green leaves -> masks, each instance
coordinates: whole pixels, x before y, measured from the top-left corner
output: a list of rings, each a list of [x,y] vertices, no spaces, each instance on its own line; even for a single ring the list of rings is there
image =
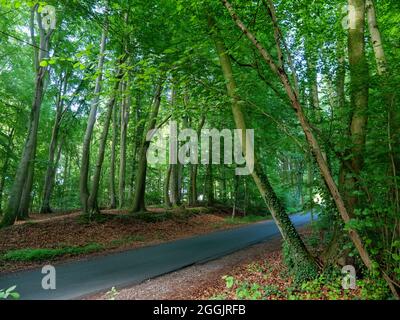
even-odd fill
[[[20,298],[20,294],[14,291],[16,288],[16,286],[13,286],[7,289],[1,289],[0,292],[0,299],[6,299],[10,298],[16,300]]]
[[[235,280],[234,277],[230,276],[225,276],[221,279],[225,280],[227,289],[231,289],[234,285],[235,284]]]

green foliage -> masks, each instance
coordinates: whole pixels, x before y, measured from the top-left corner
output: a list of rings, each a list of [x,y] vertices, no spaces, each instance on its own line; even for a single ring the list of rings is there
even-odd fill
[[[366,278],[357,281],[357,285],[361,291],[361,299],[370,300],[385,300],[393,298],[391,293],[386,282],[382,278],[375,276],[370,276]]]
[[[71,255],[75,255],[86,254],[95,252],[103,250],[105,248],[99,244],[94,243],[81,247],[64,247],[52,249],[43,248],[35,249],[28,248],[24,249],[12,250],[7,252],[1,256],[1,259],[7,261],[37,261],[50,260],[60,256]]]
[[[225,218],[225,222],[226,222],[229,224],[236,225],[245,224],[254,223],[266,220],[271,218],[270,216],[266,216],[250,215],[246,215],[248,216],[238,217],[233,217],[235,218],[229,217]]]
[[[112,300],[110,301],[116,300],[116,299],[120,293],[115,287],[112,287],[111,290],[106,293],[107,300]]]
[[[310,261],[304,261],[303,257],[298,254],[295,249],[291,247],[284,241],[283,243],[282,250],[284,262],[288,269],[290,274],[294,277],[295,283],[301,283],[307,281],[311,279],[315,279],[318,275],[315,264],[310,263]]]
[[[8,299],[10,298],[16,300],[20,298],[20,294],[17,292],[15,290],[17,286],[13,286],[7,289],[0,289],[0,300],[4,299]]]
[[[260,285],[256,283],[252,283],[250,284],[246,282],[242,282],[238,286],[236,290],[236,297],[241,300],[260,300],[263,294],[262,289]]]
[[[229,289],[230,289],[234,286],[235,282],[235,281],[234,277],[230,276],[224,276],[223,279],[223,281],[224,279],[226,283],[226,287]]]

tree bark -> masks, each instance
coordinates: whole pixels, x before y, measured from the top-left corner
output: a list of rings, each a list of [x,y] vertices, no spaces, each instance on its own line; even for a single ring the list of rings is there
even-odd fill
[[[115,209],[117,205],[116,193],[115,182],[115,175],[116,153],[117,133],[118,128],[117,123],[117,111],[115,107],[113,108],[112,123],[112,136],[111,149],[110,170],[109,182],[110,194],[110,209]]]
[[[130,84],[128,80],[127,82],[123,83],[122,88],[123,93],[121,113],[121,121],[120,144],[120,155],[119,178],[119,208],[123,208],[125,205],[125,187],[126,167],[127,133],[129,119],[130,113],[131,101],[131,97],[130,92],[128,92]]]
[[[164,188],[164,204],[167,208],[171,208],[172,206],[170,198],[170,192],[169,194],[170,186],[170,180],[172,168],[172,165],[168,165],[168,167],[165,179]]]
[[[197,204],[198,198],[197,186],[197,182],[198,164],[191,164],[190,167],[190,181],[189,200],[189,204],[190,206],[194,206]],[[197,131],[197,136],[200,137],[201,133],[201,131],[203,128],[205,124],[205,117],[206,116],[202,115],[200,121]]]
[[[60,80],[60,87],[56,105],[56,113],[51,137],[49,150],[48,161],[43,190],[43,194],[41,206],[40,213],[51,213],[50,199],[52,190],[53,182],[56,168],[55,163],[56,151],[61,123],[62,118],[64,101],[63,97],[66,93],[67,87],[67,75],[65,74]]]
[[[393,186],[391,192],[394,201],[396,205],[396,209],[398,214],[400,213],[400,203],[399,188],[397,180],[398,171],[400,167],[400,148],[400,113],[396,108],[396,95],[393,90],[388,90],[388,80],[392,78],[387,66],[387,62],[382,39],[378,24],[376,11],[374,3],[372,0],[366,0],[368,23],[370,36],[374,51],[378,75],[382,78],[381,85],[382,90],[384,93],[384,99],[387,106],[388,118],[388,125],[389,155],[389,165],[391,169],[391,173],[393,182]]]
[[[147,151],[150,145],[150,141],[147,141],[146,137],[146,133],[155,128],[161,102],[161,96],[163,87],[162,80],[156,87],[156,90],[149,122],[147,129],[144,136],[140,152],[138,167],[135,186],[135,193],[133,202],[132,213],[141,212],[146,210],[145,203],[146,176],[147,174]]]
[[[8,135],[7,147],[6,156],[7,157],[5,157],[1,172],[0,187],[0,213],[2,213],[3,196],[7,174],[9,168],[11,153],[11,151],[13,147],[13,141],[15,130],[13,127]]]
[[[358,176],[361,172],[364,164],[364,153],[366,137],[366,129],[368,118],[367,112],[368,110],[369,84],[369,75],[367,59],[365,53],[365,43],[364,39],[365,33],[365,15],[366,11],[365,0],[348,0],[349,8],[355,12],[349,15],[349,20],[348,49],[350,72],[351,102],[351,111],[350,136],[352,144],[351,152],[352,156],[350,160],[352,169],[351,177],[345,177],[345,188],[349,194],[351,191],[360,190],[354,175]],[[351,216],[357,205],[358,197],[350,194],[347,200],[348,209]],[[345,173],[349,176],[349,171]]]
[[[18,210],[17,219],[23,221],[23,220],[27,220],[29,217],[29,210],[31,203],[32,200],[31,195],[33,185],[34,177],[34,169],[36,157],[36,141],[29,165],[29,167],[23,190],[20,201],[19,209]]]
[[[92,215],[100,212],[98,204],[98,194],[100,183],[101,173],[102,167],[104,160],[105,151],[111,118],[113,113],[114,108],[118,90],[123,73],[122,70],[119,70],[117,75],[116,80],[111,97],[107,104],[107,109],[102,133],[100,138],[98,155],[94,173],[93,178],[92,184],[91,193],[88,200],[88,213]]]
[[[207,206],[211,207],[212,206],[213,206],[215,202],[214,195],[214,179],[213,175],[212,158],[212,145],[213,144],[209,143],[209,150],[208,154],[209,158],[209,162],[206,167],[205,190],[207,202]]]
[[[233,8],[227,0],[221,0],[229,12],[238,27],[257,49],[262,57],[272,70],[280,79],[291,102],[293,108],[296,113],[305,134],[308,143],[315,157],[323,178],[333,198],[344,223],[349,223],[350,219],[350,215],[342,196],[339,191],[325,159],[322,154],[320,146],[313,133],[310,125],[304,115],[303,110],[296,93],[291,86],[289,79],[283,67],[284,66],[278,67],[268,52],[247,28],[239,18]],[[365,247],[363,242],[360,236],[356,230],[350,228],[349,235],[366,267],[371,270],[373,268],[373,264],[369,254]],[[270,14],[273,16],[273,3],[269,0],[271,8]],[[393,287],[389,279],[385,278],[389,285],[389,286]],[[278,28],[275,22],[274,24],[274,28]],[[275,16],[271,18],[275,21]]]
[[[88,200],[90,195],[88,187],[89,168],[90,162],[90,146],[97,114],[98,106],[100,100],[101,84],[103,77],[103,71],[107,38],[108,30],[108,19],[104,28],[102,34],[100,46],[100,50],[97,70],[98,74],[96,81],[94,92],[94,97],[91,104],[91,108],[84,137],[82,149],[82,154],[80,172],[80,196],[82,208],[83,213],[89,213]]]
[[[29,123],[29,127],[25,143],[22,154],[10,193],[7,206],[2,220],[0,224],[0,227],[5,227],[14,224],[17,217],[21,202],[21,198],[32,159],[32,155],[36,153],[36,145],[40,114],[41,107],[44,93],[44,80],[47,74],[47,67],[40,66],[39,62],[48,57],[50,39],[53,32],[46,33],[42,25],[41,15],[38,11],[38,5],[35,5],[31,13],[31,36],[35,46],[34,62],[36,73],[34,96],[31,111]],[[34,32],[34,18],[36,15],[40,33],[40,44],[38,47],[36,44]],[[30,194],[31,190],[26,190],[26,192]]]
[[[278,227],[283,238],[291,250],[292,256],[297,265],[299,273],[303,274],[299,277],[308,278],[312,278],[316,276],[318,268],[316,262],[309,252],[292,223],[281,202],[277,196],[271,185],[268,177],[255,158],[254,160],[255,167],[252,176],[257,187],[272,216]],[[232,102],[232,112],[237,129],[241,129],[244,133],[247,128],[241,105],[243,103],[237,93],[237,88],[233,73],[231,62],[229,57],[223,40],[216,25],[215,19],[209,15],[208,21],[210,31],[214,41],[221,65],[227,88],[227,92]],[[249,155],[246,149],[252,148],[251,141],[243,140],[247,142],[242,144],[243,153],[248,160]]]

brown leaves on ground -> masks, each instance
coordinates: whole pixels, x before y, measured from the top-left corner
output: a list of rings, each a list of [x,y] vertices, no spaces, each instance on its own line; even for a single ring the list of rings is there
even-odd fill
[[[33,249],[42,248],[59,248],[65,246],[84,246],[91,243],[103,245],[107,250],[89,255],[98,255],[110,252],[140,247],[146,245],[159,243],[211,232],[217,230],[236,227],[225,222],[223,215],[217,214],[200,214],[181,219],[172,219],[159,222],[151,223],[128,217],[127,212],[112,210],[102,212],[103,220],[98,222],[84,223],[79,213],[75,212],[65,215],[36,215],[30,221],[0,230],[0,256],[10,250],[29,248]],[[0,260],[0,273],[15,271],[44,264],[34,262],[6,262]],[[71,259],[72,257],[58,257],[54,262]],[[147,214],[157,213],[161,210],[153,210]]]
[[[202,283],[197,289],[186,295],[187,299],[199,300],[222,299],[234,300],[247,299],[278,300],[343,300],[360,299],[361,294],[360,289],[352,290],[345,290],[341,288],[341,276],[330,280],[322,277],[312,281],[298,285],[295,285],[293,278],[290,274],[283,260],[282,252],[281,248],[275,247],[273,250],[267,251],[255,259],[251,262],[244,262],[226,271],[222,277],[221,274],[209,281]],[[309,229],[303,229],[302,236],[310,233]],[[228,285],[227,277],[232,281]]]

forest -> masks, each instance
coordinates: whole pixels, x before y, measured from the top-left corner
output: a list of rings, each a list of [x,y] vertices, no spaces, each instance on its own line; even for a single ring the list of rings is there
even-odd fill
[[[78,0],[38,1],[0,0],[0,290],[0,298],[13,291],[2,286],[2,274],[76,257],[134,248],[224,229],[233,229],[272,219],[283,241],[276,251],[292,284],[289,294],[257,284],[251,275],[225,275],[214,297],[229,299],[320,299],[319,292],[325,291],[323,298],[399,299],[400,287],[400,84],[400,2],[396,0],[247,0]],[[357,275],[357,292],[353,295],[341,287],[342,267],[350,267]],[[307,213],[310,221],[306,230],[298,228],[293,219],[299,213]]]

